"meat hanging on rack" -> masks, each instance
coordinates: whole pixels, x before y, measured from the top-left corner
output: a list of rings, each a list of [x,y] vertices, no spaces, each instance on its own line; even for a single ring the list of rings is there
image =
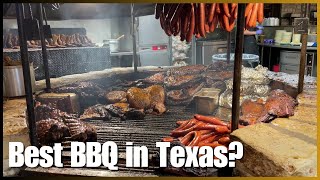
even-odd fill
[[[193,36],[197,38],[206,37],[206,33],[212,33],[218,25],[225,31],[230,32],[234,29],[237,17],[238,5],[237,3],[178,3],[172,4],[155,4],[155,18],[160,20],[160,24],[165,33],[169,36],[173,35],[174,36],[180,35],[181,41],[185,41],[190,42]],[[246,16],[246,28],[254,27],[256,22],[263,23],[263,10],[264,6],[263,3],[247,3],[245,18]]]

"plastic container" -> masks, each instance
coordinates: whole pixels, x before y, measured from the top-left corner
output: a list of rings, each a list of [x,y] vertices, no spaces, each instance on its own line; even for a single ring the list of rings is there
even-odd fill
[[[194,95],[195,104],[196,106],[196,113],[207,115],[214,113],[219,104],[219,96],[221,91],[220,89],[212,88],[202,88],[199,92]]]
[[[260,61],[259,62],[259,57],[258,55],[250,54],[243,54],[242,57],[242,61],[244,62],[243,65],[246,66],[248,66],[245,64],[249,64],[249,68],[250,67],[254,68],[254,63],[259,63]],[[225,53],[223,54],[216,54],[212,56],[212,60],[213,62],[220,61],[226,61],[227,59],[227,54]],[[230,56],[230,61],[234,61],[234,53],[231,53]]]

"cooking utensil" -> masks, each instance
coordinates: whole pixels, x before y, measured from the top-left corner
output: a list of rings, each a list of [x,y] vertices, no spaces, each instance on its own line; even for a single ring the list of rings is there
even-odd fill
[[[30,15],[30,18],[26,19],[23,20],[23,24],[25,31],[27,40],[40,40],[39,23],[37,19],[33,18],[32,9],[31,5],[32,4],[28,3]]]
[[[47,21],[46,10],[45,12],[45,7],[42,6],[43,10],[44,19],[45,21],[45,25],[43,25],[43,27],[44,35],[46,39],[50,39],[52,38],[52,34],[50,25],[48,25]]]
[[[123,35],[119,36],[121,37],[116,38],[116,40],[119,40],[125,36]]]
[[[23,74],[22,67],[21,65],[17,66],[3,66],[3,96],[6,97],[12,97],[23,96],[25,95],[24,78]],[[31,79],[32,91],[35,92],[35,75],[33,65],[33,63],[30,63],[30,73]]]

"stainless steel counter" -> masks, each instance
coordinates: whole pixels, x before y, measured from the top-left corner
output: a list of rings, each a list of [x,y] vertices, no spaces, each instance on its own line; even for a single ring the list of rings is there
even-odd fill
[[[276,44],[272,44],[258,43],[259,46],[264,47],[276,48],[287,49],[296,50],[300,50],[301,48],[301,46],[284,45]],[[317,51],[317,47],[307,47],[307,51]]]

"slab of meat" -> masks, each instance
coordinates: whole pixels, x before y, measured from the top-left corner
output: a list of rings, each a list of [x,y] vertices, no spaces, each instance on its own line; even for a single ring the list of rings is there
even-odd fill
[[[204,78],[203,76],[198,74],[193,74],[195,75],[183,75],[171,76],[167,76],[165,79],[165,85],[167,89],[181,89],[187,87],[185,86],[196,84],[201,81],[205,79]]]
[[[213,63],[208,66],[207,69],[209,71],[225,71],[223,72],[229,71],[233,71],[234,69],[234,65],[233,63],[229,63],[229,65],[227,62],[221,61],[217,61]]]
[[[271,90],[270,94],[267,99],[265,106],[266,110],[270,116],[271,115],[277,117],[284,117],[293,116],[294,114],[294,109],[297,104],[297,101],[293,98],[287,94],[282,90],[277,89],[272,91]]]
[[[128,103],[116,103],[114,104],[110,104],[106,106],[106,108],[112,116],[119,117],[123,120],[129,119],[134,120],[140,120],[144,119],[145,115],[144,111],[145,110],[141,109],[130,108]]]
[[[167,103],[171,105],[187,105],[193,100],[193,96],[199,91],[204,87],[205,83],[199,83],[201,84],[196,84],[192,86],[185,89],[175,90],[169,91],[167,94]]]
[[[233,78],[233,72],[231,71],[218,71],[220,72],[214,71],[206,71],[205,73],[205,77],[210,80],[217,81],[225,80],[228,79]]]
[[[165,91],[163,87],[159,85],[153,85],[144,89],[146,90],[148,94],[149,92],[150,98],[151,107],[157,114],[161,114],[165,112],[166,110],[166,108],[164,104],[165,102]]]
[[[184,66],[176,68],[169,69],[167,72],[167,76],[178,75],[189,75],[200,74],[205,71],[207,67],[204,65],[187,65],[189,66]]]
[[[166,72],[161,72],[157,73],[144,79],[140,80],[139,81],[146,84],[162,84],[164,83],[165,73]]]
[[[93,106],[92,106],[84,110],[84,112],[80,117],[80,119],[97,119],[110,120],[112,117],[108,111],[108,108],[107,110],[106,105],[98,104]]]
[[[106,94],[106,96],[107,102],[112,104],[113,103],[126,102],[127,100],[126,95],[128,94],[124,91],[112,91]]]
[[[130,107],[138,109],[149,109],[151,104],[150,95],[146,90],[139,88],[135,87],[131,87],[133,88],[128,89],[127,94],[127,98],[128,102],[130,105]]]
[[[42,145],[50,145],[50,143],[53,143],[62,142],[65,136],[66,137],[70,136],[68,127],[62,122],[58,120],[54,119],[44,119],[37,122],[36,123],[36,127],[39,143]]]
[[[76,141],[87,142],[97,141],[97,135],[95,127],[89,124],[84,122],[79,119],[73,118],[75,119],[69,118],[71,119],[64,119],[64,122],[69,129],[70,135],[71,135],[71,139]]]
[[[61,119],[62,114],[63,115],[61,111],[57,109],[51,107],[51,106],[43,104],[39,105],[38,104],[35,108],[35,118],[36,122],[41,120],[52,119]]]
[[[105,101],[105,96],[104,98],[105,91],[101,86],[95,83],[91,82],[79,82],[73,84],[61,87],[56,88],[52,90],[53,92],[60,93],[74,93],[78,95],[81,109],[94,105],[98,103],[104,103]]]
[[[263,103],[249,100],[246,100],[242,102],[241,107],[241,113],[240,120],[241,124],[245,125],[254,124],[256,123],[258,119],[264,117],[267,113],[267,112]],[[267,116],[266,118],[268,118]]]

